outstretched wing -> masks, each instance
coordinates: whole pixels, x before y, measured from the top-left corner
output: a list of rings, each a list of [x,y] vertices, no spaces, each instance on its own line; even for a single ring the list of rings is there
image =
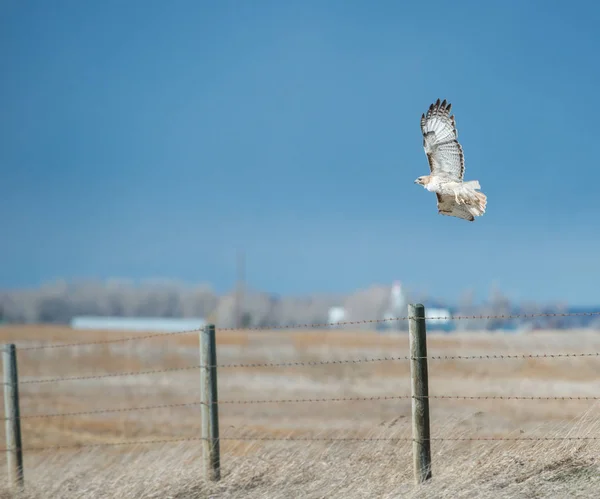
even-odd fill
[[[462,181],[464,174],[464,156],[462,148],[457,139],[457,134],[454,115],[450,116],[451,104],[447,104],[445,99],[442,103],[438,98],[435,104],[431,104],[426,114],[421,115],[421,128],[423,136],[423,145],[430,167],[431,173],[446,173],[458,181]]]
[[[438,212],[443,215],[452,216],[464,219],[470,221],[474,221],[474,217],[467,208],[463,205],[457,204],[454,195],[441,195],[436,193],[437,199]]]

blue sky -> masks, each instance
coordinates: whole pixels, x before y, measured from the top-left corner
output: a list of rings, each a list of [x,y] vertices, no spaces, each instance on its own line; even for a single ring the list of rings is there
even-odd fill
[[[248,283],[254,288],[277,293],[342,292],[399,279],[408,286],[451,301],[468,288],[485,298],[493,282],[514,299],[565,300],[572,304],[599,304],[600,209],[597,202],[600,168],[594,152],[600,127],[597,117],[600,3],[588,2],[516,1],[463,2],[271,1],[32,1],[4,0],[0,5],[0,49],[2,110],[0,114],[0,288],[28,287],[56,279],[168,277],[191,282],[210,282],[221,293],[233,286],[236,248],[246,250]],[[452,102],[466,161],[466,179],[478,179],[488,199],[488,212],[473,223],[438,215],[434,196],[412,182],[428,171],[419,128],[420,115],[439,96]]]

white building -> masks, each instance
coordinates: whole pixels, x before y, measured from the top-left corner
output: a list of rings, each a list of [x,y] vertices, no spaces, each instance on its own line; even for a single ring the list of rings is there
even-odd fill
[[[82,330],[112,330],[127,331],[162,332],[175,332],[200,329],[206,324],[206,320],[199,318],[171,318],[117,317],[88,316],[73,317],[70,324],[73,329]]]
[[[389,302],[383,318],[387,321],[385,328],[388,329],[401,329],[402,325],[399,321],[393,321],[393,319],[406,316],[407,312],[407,302],[406,295],[400,281],[394,281],[390,293]]]
[[[331,325],[332,324],[345,321],[346,319],[346,309],[343,307],[336,306],[338,307],[331,307],[328,312],[328,322],[330,325],[329,327],[342,327],[335,325]]]
[[[436,325],[444,325],[449,323],[452,317],[451,313],[448,309],[440,308],[430,308],[426,307],[425,312],[425,316],[427,323],[433,326]]]

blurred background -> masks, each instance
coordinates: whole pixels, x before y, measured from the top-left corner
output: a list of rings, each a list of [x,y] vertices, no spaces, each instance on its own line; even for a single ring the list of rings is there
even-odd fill
[[[597,4],[541,2],[366,2],[333,0],[324,2],[153,1],[53,2],[5,0],[0,3],[0,96],[0,323],[73,323],[79,327],[98,326],[100,318],[137,317],[139,328],[178,328],[210,321],[222,327],[266,326],[391,318],[406,315],[406,302],[424,302],[431,317],[598,310],[599,211],[594,190],[600,175],[593,148],[600,126],[594,111],[600,78]],[[438,215],[434,196],[412,182],[428,172],[419,125],[420,116],[438,97],[452,102],[466,163],[466,180],[478,179],[488,199],[488,212],[473,223]],[[597,316],[436,322],[441,329],[459,328],[517,330],[543,328],[600,327]],[[395,330],[404,323],[391,321],[363,327]]]

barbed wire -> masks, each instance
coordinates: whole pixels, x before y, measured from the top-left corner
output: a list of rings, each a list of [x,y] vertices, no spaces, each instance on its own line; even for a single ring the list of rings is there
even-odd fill
[[[241,328],[236,327],[224,328],[217,327],[217,331],[258,331],[319,328],[329,327],[352,326],[393,322],[406,321],[415,318],[414,316],[400,316],[390,318],[349,321],[314,323],[249,327]],[[539,313],[527,314],[476,315],[443,316],[435,317],[425,317],[426,321],[480,320],[530,318],[553,317],[571,317],[600,316],[600,311],[592,312]],[[164,332],[132,336],[122,338],[80,342],[36,345],[19,347],[19,351],[73,347],[142,340],[173,335],[197,333],[205,328],[198,329],[170,332]]]
[[[510,395],[504,396],[498,396],[494,395],[486,396],[473,396],[451,395],[431,395],[427,396],[415,396],[414,398],[445,399],[470,400],[522,400],[520,401],[529,400],[548,401],[552,400],[555,401],[560,400],[564,401],[587,400],[600,400],[600,396],[514,396]]]
[[[480,355],[435,355],[421,358],[426,358],[432,360],[484,360],[517,359],[547,359],[577,357],[600,357],[600,352],[585,352],[583,353],[566,353],[550,354],[546,353],[542,354],[500,354],[486,355],[488,354]]]
[[[379,357],[356,359],[321,360],[317,361],[299,361],[277,362],[255,363],[240,363],[218,364],[207,367],[228,368],[257,368],[290,367],[311,367],[325,365],[357,364],[362,363],[407,360],[411,360],[411,356],[395,356],[389,357]]]
[[[109,373],[97,375],[87,375],[68,377],[45,378],[29,380],[19,380],[19,384],[35,384],[56,382],[69,381],[75,381],[97,379],[125,376],[147,375],[160,373],[181,371],[198,369],[203,366],[197,365],[192,365],[190,366],[164,368],[152,370]]]
[[[175,443],[210,440],[211,441],[240,441],[263,442],[354,442],[358,443],[375,442],[412,442],[417,440],[409,437],[294,437],[251,437],[236,436],[232,437],[221,437],[217,439],[209,439],[202,437],[186,437],[167,439],[158,439],[134,441],[108,442],[89,444],[77,444],[22,448],[24,452],[65,449],[76,449],[119,446],[127,446]],[[432,437],[418,441],[508,441],[512,442],[521,441],[595,441],[600,440],[600,436],[570,437],[566,436],[552,437],[505,437]],[[12,451],[16,448],[2,448],[0,452]]]
[[[393,357],[383,357],[356,359],[325,360],[315,361],[296,361],[273,363],[219,364],[212,366],[195,365],[179,367],[164,368],[151,370],[123,372],[65,377],[45,378],[19,381],[19,384],[35,384],[68,381],[73,381],[97,379],[125,376],[147,375],[161,373],[190,370],[215,367],[220,368],[265,368],[288,367],[312,367],[326,365],[335,365],[352,364],[419,359],[452,361],[450,360],[497,360],[520,359],[544,359],[590,357],[600,357],[600,351],[591,353],[525,354],[466,355],[435,355],[424,357],[401,356]]]
[[[370,401],[406,400],[414,398],[468,400],[508,400],[531,401],[595,401],[600,400],[600,396],[525,396],[499,395],[479,396],[445,395],[414,396],[410,395],[392,395],[390,396],[346,397],[322,398],[271,399],[253,400],[219,400],[212,403],[219,405],[247,405],[270,404],[317,403],[357,402]],[[192,402],[153,405],[124,408],[113,408],[71,412],[21,415],[18,419],[50,418],[59,417],[68,417],[112,413],[120,413],[160,409],[190,407],[207,404],[201,401]],[[0,420],[9,420],[13,418],[0,418]]]
[[[203,328],[198,329],[186,330],[181,331],[165,332],[153,333],[142,335],[130,336],[122,338],[99,340],[88,342],[59,343],[57,344],[45,344],[29,346],[19,346],[18,351],[30,350],[49,349],[71,347],[106,344],[124,342],[138,340],[144,340],[159,337],[197,333],[203,330]]]
[[[235,327],[227,328],[216,328],[220,331],[232,331],[247,330],[251,331],[287,329],[300,329],[322,327],[331,327],[351,325],[361,325],[390,322],[404,321],[412,319],[423,319],[423,317],[415,316],[402,316],[390,318],[334,322],[307,324],[283,325],[260,327],[255,327],[239,328]],[[539,313],[527,314],[513,314],[491,315],[465,315],[451,316],[425,317],[425,321],[440,320],[448,321],[459,320],[481,320],[504,319],[554,317],[596,316],[600,316],[600,311],[592,312]]]
[[[244,364],[240,363],[220,364],[207,367],[228,368],[240,368],[304,367],[337,364],[354,364],[376,362],[410,360],[416,359],[439,360],[481,360],[536,359],[547,359],[577,357],[600,357],[600,352],[583,352],[585,353],[531,354],[499,354],[491,355],[487,354],[473,355],[432,355],[425,357],[397,356],[392,356],[355,359],[324,360],[314,361],[302,361],[255,363],[248,363]]]
[[[131,412],[158,409],[190,407],[205,404],[200,401],[193,401],[195,402],[180,403],[164,404],[145,406],[126,408],[114,408],[72,412],[58,413],[39,414],[21,415],[19,419],[49,418],[60,417],[67,417],[99,414]],[[0,418],[4,420],[9,420],[13,418]]]
[[[181,371],[198,369],[215,367],[220,368],[244,368],[277,367],[312,366],[342,364],[354,364],[366,362],[375,362],[405,360],[411,360],[409,356],[401,357],[387,357],[364,359],[350,359],[334,360],[312,361],[298,361],[279,363],[260,363],[238,364],[218,364],[214,366],[193,365],[180,367],[163,368],[152,370],[136,371],[77,376],[46,378],[27,380],[20,380],[18,384],[35,384],[68,381],[75,381],[97,379],[125,376],[145,375],[169,372]]]

